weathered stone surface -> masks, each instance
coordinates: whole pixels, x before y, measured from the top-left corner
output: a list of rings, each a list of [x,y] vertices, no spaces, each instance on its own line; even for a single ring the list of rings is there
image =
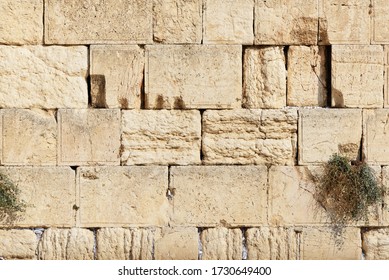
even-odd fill
[[[194,110],[162,110],[158,111],[152,110],[132,110],[122,112],[122,135],[121,158],[122,164],[126,165],[141,164],[160,164],[164,165],[173,164],[185,165],[190,164],[200,164],[201,117],[199,112]]]
[[[145,226],[162,226],[166,225],[169,215],[169,203],[166,197],[166,193],[168,188],[168,172],[167,167],[124,167],[119,166],[115,167],[81,167],[77,169],[77,182],[79,190],[79,224],[83,227],[107,227],[140,225]]]
[[[173,223],[178,225],[187,226],[212,226],[219,225],[238,226],[259,225],[266,222],[266,196],[267,171],[265,166],[191,166],[189,167],[171,167],[170,174],[170,185],[169,187],[173,197]]]
[[[288,50],[288,59],[287,100],[287,106],[316,106],[325,107],[327,102],[326,89],[326,70],[325,66],[326,58],[325,48],[316,46],[290,46]]]
[[[50,229],[45,230],[39,243],[38,250],[38,258],[42,260],[94,260],[94,234],[91,230],[78,228],[62,229],[48,228]]]
[[[383,106],[383,95],[382,91],[384,82],[383,77],[384,68],[383,63],[384,54],[382,46],[375,45],[363,46],[356,45],[352,46],[340,46],[332,46],[332,105],[335,107],[378,108]]]
[[[110,0],[103,2],[99,0],[84,1],[74,0],[47,0],[45,7],[45,43],[50,44],[82,44],[105,43],[145,44],[152,42],[152,1],[136,0],[124,0],[122,1]]]
[[[365,255],[365,259],[370,260],[389,260],[389,228],[382,228],[380,229],[372,229],[363,233],[362,246]]]
[[[372,6],[372,11],[371,34],[371,43],[385,44],[389,43],[389,21],[388,17],[389,11],[389,6],[387,0],[372,0],[371,4]]]
[[[293,109],[283,110],[246,110],[242,109],[238,110],[205,111],[203,115],[203,136],[202,148],[205,164],[265,164],[269,163],[279,165],[293,165],[295,160],[297,119],[297,111]]]
[[[86,108],[88,103],[88,92],[86,80],[88,65],[87,48],[83,46],[75,47],[47,46],[25,46],[21,47],[9,46],[0,46],[0,108]]]
[[[362,134],[362,112],[358,109],[301,109],[299,112],[299,141],[299,164],[302,165],[323,163],[328,161],[332,154],[337,153],[345,156],[351,159],[356,159],[358,155],[359,151]]]
[[[7,260],[8,259],[36,259],[35,253],[37,246],[37,240],[36,236],[32,230],[17,230],[14,229],[10,230],[0,230],[0,258]]]
[[[174,228],[172,229],[167,229],[163,230],[160,238],[155,240],[155,259],[160,260],[198,260],[198,255],[199,237],[197,228]]]
[[[283,50],[283,47],[262,47],[260,48],[246,48],[244,55],[244,69],[243,73],[244,77],[243,92],[243,106],[247,108],[283,108],[286,104],[286,75],[285,58]]]
[[[384,107],[389,107],[389,45],[385,45],[384,48],[384,66],[385,64],[384,71]]]
[[[384,189],[385,193],[384,194],[384,198],[383,217],[383,225],[388,226],[389,224],[389,212],[387,206],[388,204],[389,206],[389,166],[383,166],[382,169],[382,182]]]
[[[310,45],[315,45],[317,42],[318,18],[318,9],[317,0],[298,0],[294,1],[284,0],[257,0],[255,4],[255,44],[272,45],[293,45],[297,44]]]
[[[222,227],[224,228],[213,228],[205,229],[201,234],[202,250],[202,260],[242,260],[243,237],[241,229],[229,229]]]
[[[77,110],[66,109],[58,111],[58,131],[59,135],[58,146],[58,165],[94,165],[98,164],[111,165],[119,165],[120,161],[119,151],[120,147],[120,110],[108,109],[87,109]]]
[[[165,108],[186,109],[197,108],[237,108],[241,106],[242,79],[242,46],[233,45],[235,46],[186,45],[168,46],[164,45],[146,46],[146,72],[145,89],[146,99],[145,104],[146,108],[162,109]]]
[[[197,43],[197,44],[201,43],[202,37],[202,0],[154,0],[153,15],[153,37],[154,41],[164,43],[180,44]]]
[[[254,15],[253,11],[254,7],[254,0],[243,0],[239,1],[229,0],[205,0],[204,21],[204,43],[217,44],[239,44],[252,45],[254,40],[254,34],[253,27]]]
[[[91,92],[92,106],[102,108],[120,108],[124,109],[133,108],[140,108],[141,100],[141,89],[143,80],[144,64],[144,50],[137,46],[91,46],[90,52]]]

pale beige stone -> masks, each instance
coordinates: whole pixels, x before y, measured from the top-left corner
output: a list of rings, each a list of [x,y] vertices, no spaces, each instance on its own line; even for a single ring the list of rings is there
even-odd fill
[[[157,229],[153,230],[145,229],[132,229],[132,240],[130,258],[132,260],[152,260],[154,256],[154,245],[156,237],[160,236],[160,231]]]
[[[263,47],[259,48],[246,48],[244,55],[244,69],[243,74],[244,78],[243,89],[243,107],[248,108],[283,108],[286,104],[286,77],[287,75],[283,47]]]
[[[153,39],[157,42],[175,44],[187,44],[194,43],[198,44],[201,43],[202,37],[202,0],[154,0],[153,15]]]
[[[318,164],[327,162],[333,154],[337,153],[345,156],[352,160],[357,159],[359,152],[362,133],[362,111],[358,109],[301,109],[299,112],[299,138],[298,142],[299,148],[299,165]]]
[[[255,44],[270,45],[301,45],[315,45],[317,42],[318,20],[318,0],[297,0],[293,1],[285,0],[256,0],[255,7]]]
[[[88,90],[86,79],[88,68],[88,59],[87,48],[83,46],[73,47],[51,46],[25,46],[21,47],[11,46],[0,46],[0,108],[86,108],[88,105]]]
[[[205,44],[237,44],[252,45],[254,40],[254,33],[253,29],[254,15],[253,11],[254,7],[254,0],[242,0],[238,1],[230,0],[205,0],[204,3],[205,6],[204,15],[203,39]]]
[[[43,38],[43,0],[33,0],[29,1],[21,0],[2,0],[0,3],[0,43],[5,44],[38,44],[42,42]]]
[[[173,215],[172,223],[182,226],[213,226],[217,225],[238,226],[243,226],[260,225],[266,223],[267,203],[266,187],[267,179],[267,170],[265,166],[191,166],[187,167],[170,167],[170,184],[169,188],[172,195]]]
[[[153,46],[146,46],[146,72],[145,89],[146,99],[145,104],[146,108],[163,109],[175,108],[176,109],[209,108],[237,108],[241,106],[242,80],[242,47],[237,45],[230,45],[226,46],[220,45],[216,46],[206,45],[178,45],[174,46],[158,45]]]
[[[383,205],[382,209],[383,213],[383,225],[388,226],[389,224],[389,207],[388,209],[389,201],[389,166],[383,166],[382,169],[382,183],[384,192]]]
[[[385,64],[384,71],[384,107],[389,107],[389,45],[385,45],[384,48],[384,66]]]
[[[143,81],[144,63],[144,50],[137,46],[91,46],[90,51],[90,58],[91,92],[92,106],[102,108],[120,108],[124,109],[133,108],[140,108],[141,102],[141,90]]]
[[[83,109],[79,110],[66,109],[58,111],[58,165],[119,165],[120,161],[119,148],[120,150],[120,110],[110,109]]]
[[[20,230],[13,229],[9,230],[0,230],[0,258],[5,260],[10,259],[36,259],[35,253],[37,246],[37,240],[36,236],[32,230]]]
[[[243,237],[241,229],[229,229],[222,227],[224,228],[212,228],[206,229],[201,233],[202,253],[202,260],[242,260]]]
[[[139,167],[135,166],[131,167],[111,166],[113,167],[81,167],[77,169],[77,183],[79,190],[79,224],[83,227],[107,227],[140,225],[143,226],[163,226],[167,224],[169,216],[169,204],[166,194],[168,187],[168,172],[167,167]]]
[[[39,242],[38,251],[38,258],[42,260],[94,260],[94,234],[91,230],[78,228],[64,229],[48,228],[50,229],[45,230]]]
[[[177,165],[200,164],[201,120],[200,112],[193,110],[131,110],[122,112],[122,135],[121,158],[122,164],[126,165],[141,164],[156,164],[167,165],[172,164]]]
[[[371,13],[372,11],[371,32],[371,42],[379,44],[385,44],[389,43],[389,20],[388,16],[389,12],[389,6],[387,0],[372,0],[371,2],[372,8]]]
[[[314,46],[290,46],[288,50],[288,58],[287,67],[288,71],[287,88],[287,106],[316,106],[325,107],[327,102],[326,90],[326,53],[324,47]]]
[[[152,42],[152,1],[136,0],[125,0],[121,1],[111,0],[106,1],[94,0],[87,1],[71,0],[47,0],[45,4],[45,44],[88,44],[103,43],[144,44]]]
[[[370,260],[389,260],[389,228],[382,228],[380,229],[372,229],[367,231],[363,233],[362,245],[363,251],[365,255],[365,259]]]
[[[384,69],[383,62],[384,54],[382,46],[375,45],[361,46],[357,45],[351,46],[332,46],[332,106],[337,107],[375,108],[383,107],[383,88],[384,82],[383,77]]]
[[[163,230],[160,238],[155,240],[155,260],[198,260],[198,255],[199,237],[197,228],[170,228]]]
[[[293,165],[295,160],[296,145],[297,115],[297,111],[293,109],[283,110],[247,110],[241,109],[235,110],[205,111],[203,115],[203,127],[202,150],[205,164],[262,164]]]

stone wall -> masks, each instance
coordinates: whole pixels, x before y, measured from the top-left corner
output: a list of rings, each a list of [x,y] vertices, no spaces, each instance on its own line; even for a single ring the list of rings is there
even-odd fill
[[[0,6],[0,172],[8,176],[19,188],[29,208],[14,224],[0,223],[0,258],[9,259],[371,259],[389,259],[389,211],[381,205],[372,208],[367,221],[348,224],[343,233],[343,243],[339,245],[327,213],[315,203],[311,176],[335,153],[366,160],[376,171],[385,186],[389,188],[389,11],[389,2],[384,0],[89,0],[1,0]]]

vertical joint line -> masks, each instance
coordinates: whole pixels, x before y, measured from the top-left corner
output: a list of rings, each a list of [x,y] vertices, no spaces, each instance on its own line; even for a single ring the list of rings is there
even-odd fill
[[[332,105],[332,60],[332,46],[330,45],[325,47],[325,55],[326,61],[325,65],[326,69],[326,79],[327,103],[327,107],[331,107]]]

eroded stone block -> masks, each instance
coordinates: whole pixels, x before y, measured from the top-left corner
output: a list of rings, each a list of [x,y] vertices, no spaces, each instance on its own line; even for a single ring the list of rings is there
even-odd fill
[[[199,239],[198,232],[197,228],[174,228],[172,229],[166,229],[162,231],[161,237],[155,240],[155,260],[198,260],[198,245]]]
[[[379,44],[385,44],[389,43],[389,18],[388,20],[389,6],[387,0],[372,0],[371,4],[372,8],[371,13],[372,11],[371,32],[371,42]]]
[[[0,257],[5,260],[14,259],[36,259],[35,253],[37,246],[37,240],[36,236],[32,230],[20,230],[13,229],[9,230],[0,230]]]
[[[370,260],[389,260],[389,228],[382,228],[380,229],[373,229],[363,232],[362,247],[365,255],[365,259]]]
[[[228,229],[223,227],[221,228],[212,228],[206,229],[201,233],[202,253],[202,260],[242,260],[243,237],[241,229]]]

